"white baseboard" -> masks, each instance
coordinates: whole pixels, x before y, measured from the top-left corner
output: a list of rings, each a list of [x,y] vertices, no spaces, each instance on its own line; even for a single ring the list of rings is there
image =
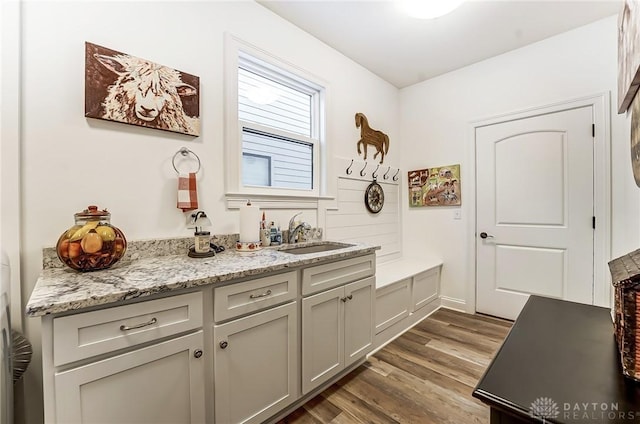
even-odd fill
[[[467,308],[466,301],[462,299],[459,299],[445,296],[441,296],[440,299],[442,307],[462,312],[468,312],[466,308]]]

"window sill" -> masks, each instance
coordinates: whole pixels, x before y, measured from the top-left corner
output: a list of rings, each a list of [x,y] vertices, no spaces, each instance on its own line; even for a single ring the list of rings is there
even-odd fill
[[[257,194],[253,195],[249,193],[231,193],[229,192],[225,194],[227,209],[238,209],[245,204],[249,198],[252,204],[257,206],[262,209],[317,209],[321,200],[334,200],[335,198],[330,196],[296,195],[281,195]]]

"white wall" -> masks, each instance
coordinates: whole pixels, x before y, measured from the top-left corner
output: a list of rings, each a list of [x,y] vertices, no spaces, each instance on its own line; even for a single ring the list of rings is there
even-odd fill
[[[19,164],[20,152],[18,140],[19,136],[19,105],[20,101],[19,86],[20,78],[19,67],[15,66],[3,67],[5,63],[19,63],[20,53],[19,44],[20,26],[20,3],[16,1],[5,1],[0,4],[0,141],[0,170],[1,180],[0,193],[1,197],[0,208],[0,245],[7,253],[12,264],[16,265],[12,270],[12,297],[13,303],[20,304],[20,270],[19,266],[20,238],[20,194],[19,189],[20,169]],[[22,326],[22,316],[19,308],[13,308],[11,317],[13,327],[20,330]]]
[[[410,170],[457,163],[461,163],[463,215],[459,221],[453,219],[454,210],[450,208],[409,208],[406,201],[404,208],[404,251],[437,255],[443,259],[442,294],[452,304],[465,307],[464,302],[472,301],[466,287],[476,271],[468,266],[468,242],[475,220],[475,206],[464,203],[475,188],[466,182],[474,176],[467,173],[470,168],[469,144],[473,142],[469,134],[470,122],[513,112],[611,91],[611,105],[617,105],[617,18],[613,16],[588,25],[401,90],[401,117],[400,124],[403,146],[401,162],[403,169]],[[623,115],[616,115],[615,108],[611,113],[611,253],[614,258],[637,248],[640,232],[640,190],[635,186],[630,164],[630,119]]]
[[[22,193],[24,201],[22,250],[23,296],[26,303],[41,268],[41,248],[54,245],[61,232],[73,224],[73,214],[91,204],[107,207],[112,212],[112,223],[122,229],[129,240],[191,235],[185,228],[183,215],[176,207],[176,178],[170,159],[182,145],[198,153],[204,171],[199,176],[199,205],[213,221],[212,233],[233,233],[239,230],[237,211],[226,210],[223,187],[223,35],[226,31],[328,82],[327,137],[330,157],[357,157],[355,143],[360,138],[354,122],[354,113],[363,112],[395,141],[398,137],[399,94],[397,89],[253,1],[219,2],[113,2],[109,1],[43,2],[27,1],[23,5],[22,133]],[[110,122],[84,118],[84,41],[97,44],[147,59],[200,76],[202,135],[197,138]],[[26,412],[26,422],[35,423],[41,420],[40,387],[39,320],[28,318],[25,325],[36,352],[27,380],[27,392],[32,393]],[[293,211],[280,210],[266,215],[284,224]],[[389,154],[389,163],[397,162],[400,148],[397,142]],[[305,211],[303,218],[316,225],[317,211]],[[335,175],[331,175],[329,188],[335,193]]]

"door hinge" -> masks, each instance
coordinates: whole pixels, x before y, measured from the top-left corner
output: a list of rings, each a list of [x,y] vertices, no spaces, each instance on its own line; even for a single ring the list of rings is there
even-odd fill
[[[592,218],[592,228],[595,229],[596,227],[596,218],[594,215]]]
[[[592,137],[595,138],[595,124],[592,124]]]

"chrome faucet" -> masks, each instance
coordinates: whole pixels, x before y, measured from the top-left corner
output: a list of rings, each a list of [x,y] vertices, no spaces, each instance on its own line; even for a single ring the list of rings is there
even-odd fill
[[[288,233],[289,231],[288,238],[288,243],[290,244],[295,242],[298,234],[302,229],[306,230],[310,230],[311,226],[307,223],[303,222],[296,226],[295,225],[295,218],[303,213],[299,212],[290,219],[289,224]]]

